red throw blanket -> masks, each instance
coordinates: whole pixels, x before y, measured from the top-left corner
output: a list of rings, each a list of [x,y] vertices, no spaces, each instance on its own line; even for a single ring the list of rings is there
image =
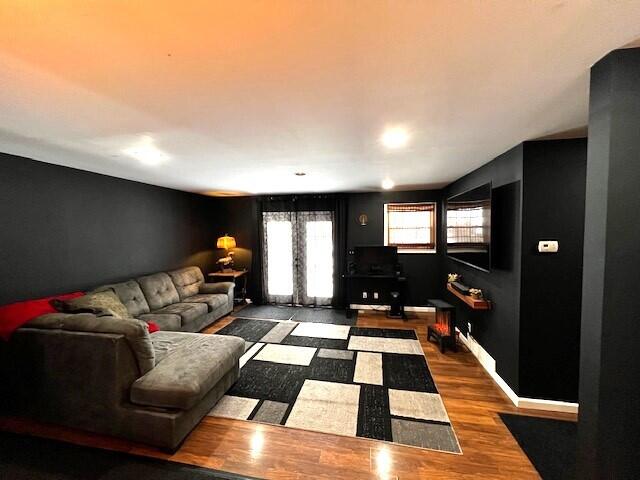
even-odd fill
[[[54,299],[66,300],[83,296],[84,292],[76,292],[68,294],[53,296],[40,299],[14,303],[0,307],[0,337],[7,342],[14,331],[34,318],[49,313],[54,313],[57,311],[51,306],[50,301]]]

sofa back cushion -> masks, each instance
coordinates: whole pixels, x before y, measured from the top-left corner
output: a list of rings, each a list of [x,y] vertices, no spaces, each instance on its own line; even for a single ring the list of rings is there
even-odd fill
[[[140,315],[150,313],[150,308],[139,284],[134,280],[128,280],[130,281],[114,284],[101,286],[93,290],[93,292],[99,292],[109,290],[113,290],[125,306],[132,317],[137,317]]]
[[[204,277],[199,267],[193,266],[172,271],[168,273],[174,284],[177,290],[181,300],[195,295],[199,293],[200,287],[204,282]]]
[[[152,275],[141,277],[137,280],[151,310],[154,311],[171,304],[180,302],[180,297],[170,277],[165,273],[157,273]]]
[[[90,313],[69,314],[61,313],[52,313],[40,316],[30,321],[25,327],[42,329],[111,334],[119,334],[124,336],[129,344],[137,360],[140,375],[144,375],[155,367],[155,353],[146,322],[134,319],[123,319],[107,316],[98,317]]]

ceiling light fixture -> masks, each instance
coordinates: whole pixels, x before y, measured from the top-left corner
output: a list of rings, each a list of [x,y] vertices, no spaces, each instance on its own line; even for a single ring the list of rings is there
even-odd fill
[[[393,127],[387,127],[384,131],[380,139],[381,143],[388,149],[399,149],[405,147],[408,143],[410,136],[408,131],[406,128],[399,126]]]
[[[169,155],[162,151],[156,146],[153,138],[148,135],[143,135],[137,143],[128,148],[123,150],[122,153],[137,160],[141,163],[148,166],[157,166],[169,160]]]
[[[389,178],[385,178],[382,182],[382,188],[386,190],[388,190],[392,189],[395,185],[395,183]]]
[[[295,175],[300,177],[305,176],[306,176],[306,173],[304,172],[295,172]]]

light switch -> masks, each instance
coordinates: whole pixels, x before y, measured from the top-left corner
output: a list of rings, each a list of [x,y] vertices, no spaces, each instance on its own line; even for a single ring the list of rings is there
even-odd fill
[[[559,242],[554,240],[547,240],[545,241],[539,241],[538,246],[538,252],[543,253],[557,253],[559,248]]]

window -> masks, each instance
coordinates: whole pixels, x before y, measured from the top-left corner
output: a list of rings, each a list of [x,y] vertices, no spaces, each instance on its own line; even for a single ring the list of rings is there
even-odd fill
[[[399,253],[434,253],[436,245],[436,203],[390,203],[384,205],[384,245],[389,246],[397,246]]]

